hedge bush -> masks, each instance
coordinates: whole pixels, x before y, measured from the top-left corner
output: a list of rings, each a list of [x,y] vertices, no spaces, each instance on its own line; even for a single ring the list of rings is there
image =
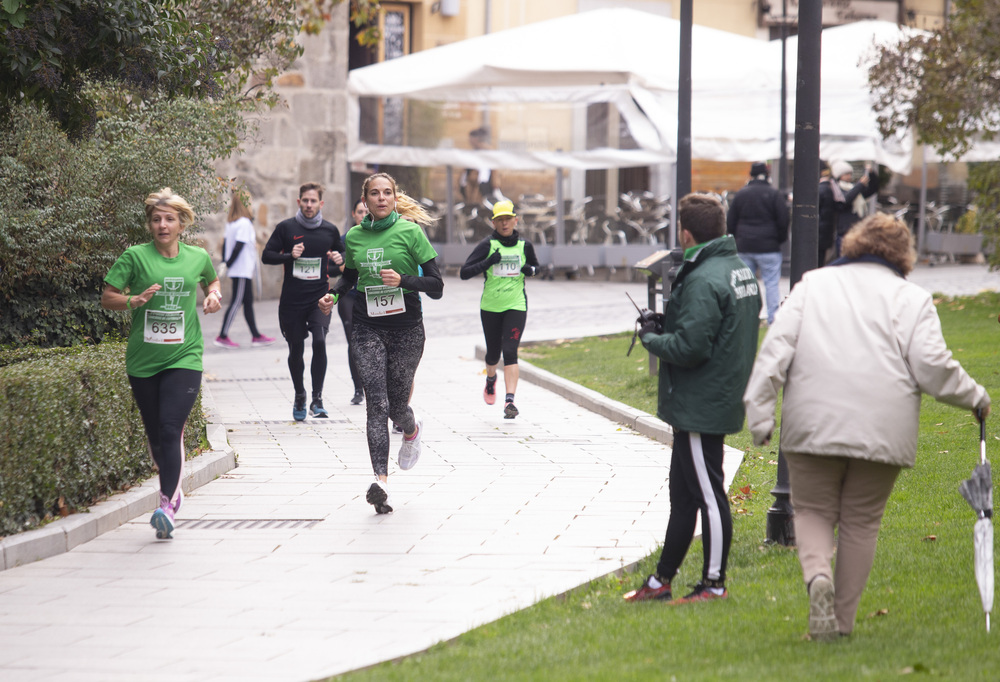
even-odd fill
[[[0,535],[7,535],[36,527],[55,516],[81,510],[115,492],[123,490],[152,476],[153,468],[139,412],[133,400],[125,369],[125,343],[106,342],[98,345],[0,352],[0,477]],[[189,454],[197,450],[206,426],[199,396],[185,430],[185,447]]]
[[[47,113],[27,104],[16,105],[11,117],[0,116],[0,345],[49,347],[101,342],[107,333],[126,335],[129,316],[104,310],[99,305],[105,275],[118,257],[131,245],[151,240],[144,220],[144,197],[167,185],[189,200],[199,214],[212,208],[221,186],[210,162],[228,155],[233,141],[223,132],[233,127],[231,110],[215,113],[212,103],[182,100],[159,103],[124,120],[110,115],[100,118],[93,136],[85,141],[71,142]],[[196,239],[196,226],[185,231],[185,239]]]

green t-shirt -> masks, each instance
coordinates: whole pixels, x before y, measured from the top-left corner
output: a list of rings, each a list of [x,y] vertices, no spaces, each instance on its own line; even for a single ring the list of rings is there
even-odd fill
[[[489,254],[498,251],[501,255],[501,262],[489,267],[485,272],[486,281],[481,299],[481,309],[490,312],[502,312],[510,310],[527,311],[525,291],[525,277],[520,268],[526,264],[525,251],[525,241],[520,239],[512,246],[505,246],[499,241],[494,239],[490,241]]]
[[[180,243],[178,256],[167,259],[157,251],[153,242],[132,246],[115,262],[104,280],[107,284],[131,295],[140,294],[155,283],[161,286],[151,300],[131,313],[132,321],[126,356],[127,374],[137,377],[149,377],[167,369],[179,368],[202,371],[203,339],[198,317],[197,288],[218,279],[208,254],[203,248]]]
[[[345,267],[358,271],[357,289],[360,296],[355,308],[355,316],[377,326],[406,326],[420,322],[422,315],[418,293],[401,287],[402,300],[389,288],[384,286],[378,273],[383,269],[391,269],[402,275],[420,276],[419,266],[438,256],[420,226],[400,217],[393,225],[381,230],[366,229],[362,226],[356,226],[349,230],[345,238]]]

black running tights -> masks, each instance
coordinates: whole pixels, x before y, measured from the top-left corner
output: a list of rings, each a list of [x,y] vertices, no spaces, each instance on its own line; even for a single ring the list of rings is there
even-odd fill
[[[338,313],[342,322],[348,346],[348,350],[349,368],[355,391],[363,390],[353,350],[353,312],[357,290],[352,289],[340,295],[338,302]]]
[[[518,364],[518,349],[526,321],[526,311],[512,310],[497,312],[481,310],[481,319],[486,343],[485,364],[492,366],[497,364],[502,354],[505,366]]]
[[[159,471],[160,491],[173,501],[180,486],[184,461],[183,429],[192,408],[198,396],[202,372],[188,369],[168,369],[149,377],[128,377],[136,403],[140,412],[149,443],[150,452]]]
[[[232,281],[232,296],[228,307],[223,318],[223,324],[219,336],[228,337],[231,326],[241,306],[243,307],[244,317],[253,338],[261,336],[256,325],[253,304],[253,283],[251,279],[234,277]]]

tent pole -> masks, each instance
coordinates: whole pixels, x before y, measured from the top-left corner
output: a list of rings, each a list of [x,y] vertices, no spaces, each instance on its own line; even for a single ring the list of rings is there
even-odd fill
[[[918,228],[918,236],[917,251],[918,255],[924,255],[926,232],[926,212],[927,190],[927,148],[925,144],[922,148],[921,171],[921,183],[919,197]]]
[[[778,189],[787,197],[789,187],[788,182],[787,130],[787,58],[786,53],[788,30],[787,0],[782,1],[781,48],[781,100],[780,113],[781,117],[780,126],[780,156],[778,174]]]
[[[674,195],[670,202],[670,225],[667,243],[669,249],[673,249],[677,247],[677,223],[678,197]],[[677,164],[670,164],[669,177],[670,186],[676,188],[677,170]]]
[[[564,169],[561,167],[556,167],[556,180],[555,184],[556,198],[556,216],[555,239],[554,244],[561,245],[565,244],[565,227],[564,204],[564,190],[563,186],[564,174]]]
[[[447,209],[445,215],[446,243],[450,244],[454,242],[454,198],[453,175],[453,165],[446,165],[446,201]]]

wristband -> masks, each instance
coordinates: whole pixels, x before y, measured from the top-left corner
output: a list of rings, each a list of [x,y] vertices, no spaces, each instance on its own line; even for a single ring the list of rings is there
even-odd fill
[[[132,310],[131,305],[132,294],[127,297],[126,304],[126,309],[128,310]]]
[[[221,303],[222,296],[220,291],[218,290],[209,290],[208,295],[215,294],[216,294],[220,303]]]

